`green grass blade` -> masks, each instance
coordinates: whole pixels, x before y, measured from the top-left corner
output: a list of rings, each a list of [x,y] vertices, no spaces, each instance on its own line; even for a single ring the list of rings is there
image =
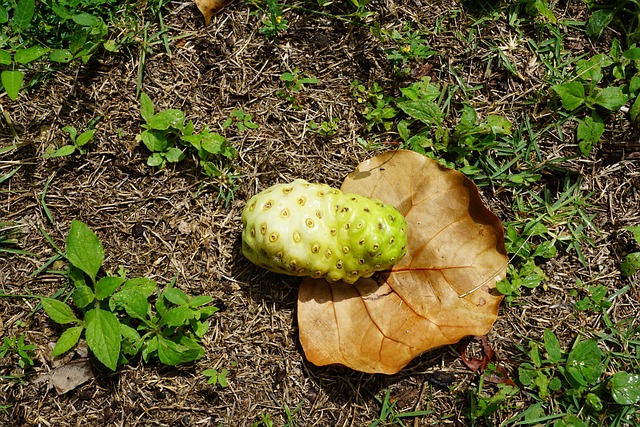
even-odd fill
[[[46,182],[40,199],[42,208],[43,208],[43,211],[50,222],[51,224],[55,224],[55,222],[51,213],[47,206],[46,201],[46,196],[48,189],[49,186],[54,176],[55,175],[51,175]]]
[[[0,177],[0,183],[2,183],[7,180],[11,178],[19,169],[20,171],[21,166],[19,166],[17,167],[11,171],[1,176]],[[0,154],[2,154],[2,152],[0,149]],[[9,148],[13,148],[13,146],[11,147],[6,147]]]

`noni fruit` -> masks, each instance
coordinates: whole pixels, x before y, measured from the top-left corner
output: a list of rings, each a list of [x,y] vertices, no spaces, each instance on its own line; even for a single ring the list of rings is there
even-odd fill
[[[323,277],[330,282],[341,280],[351,284],[361,277],[369,277],[376,271],[388,269],[405,255],[407,242],[407,225],[405,219],[395,208],[376,199],[371,199],[355,194],[346,194],[325,184],[312,184],[300,178],[291,183],[274,185],[251,198],[242,212],[243,229],[242,246],[243,254],[255,264],[274,272],[299,276]]]

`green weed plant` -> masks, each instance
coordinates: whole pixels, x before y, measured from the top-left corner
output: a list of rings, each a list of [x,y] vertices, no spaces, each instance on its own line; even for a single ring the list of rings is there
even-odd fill
[[[368,131],[375,128],[387,131],[396,130],[402,142],[401,147],[434,157],[449,159],[447,166],[454,167],[465,163],[473,153],[484,152],[496,146],[498,137],[512,134],[512,124],[502,115],[489,115],[481,121],[475,109],[468,105],[462,105],[459,110],[459,116],[455,117],[451,110],[451,101],[458,87],[443,88],[438,84],[431,81],[430,77],[426,77],[401,89],[401,97],[386,96],[383,90],[376,82],[368,89],[357,80],[352,83],[351,89],[358,102],[364,106],[362,113],[366,121]]]
[[[170,163],[177,163],[185,159],[187,153],[193,153],[203,174],[216,180],[222,197],[228,202],[233,197],[234,183],[237,176],[230,172],[232,162],[237,155],[237,151],[228,141],[225,137],[206,126],[200,131],[196,133],[193,121],[186,122],[184,113],[177,109],[168,109],[156,112],[152,101],[146,94],[142,93],[140,98],[141,102],[141,117],[145,122],[142,126],[143,130],[137,137],[151,153],[147,160],[147,165],[154,167],[164,168]],[[234,122],[239,131],[257,128],[256,124],[252,122],[251,115],[245,113],[241,110],[234,110],[231,119],[224,123],[227,128]]]
[[[0,359],[7,357],[10,359],[17,359],[17,364],[21,369],[25,369],[28,366],[33,366],[34,362],[33,358],[35,357],[34,350],[38,347],[33,344],[28,344],[25,340],[25,335],[21,333],[19,337],[15,336],[13,337],[5,336],[0,346]]]
[[[308,121],[308,126],[311,131],[319,135],[324,136],[332,136],[336,134],[340,120],[339,118],[332,118],[331,120],[323,121],[318,123],[313,120]]]
[[[191,154],[196,160],[202,173],[213,180],[213,185],[217,188],[218,198],[224,200],[227,206],[234,197],[234,192],[238,187],[237,180],[239,176],[233,172],[233,161],[237,155],[237,150],[224,136],[206,126],[200,131],[196,133],[194,124],[191,120],[187,123],[184,113],[177,109],[168,109],[156,112],[152,100],[143,92],[140,97],[141,105],[141,116],[145,122],[142,126],[143,130],[136,138],[141,141],[151,153],[147,160],[147,165],[160,168],[180,162],[186,158],[187,154]],[[241,109],[234,109],[230,118],[223,123],[223,128],[227,129],[234,125],[240,133],[258,127],[252,120],[252,116]]]
[[[607,376],[606,371],[609,366],[609,359],[599,346],[597,339],[582,339],[578,337],[568,352],[561,349],[560,341],[552,330],[544,330],[542,345],[531,340],[527,352],[531,361],[520,364],[518,371],[518,381],[538,402],[516,417],[525,420],[517,424],[534,424],[538,422],[553,420],[553,427],[587,426],[594,422],[601,425],[622,425],[614,422],[621,412],[628,412],[628,406],[637,404],[640,399],[640,375],[622,370]],[[551,408],[555,408],[555,415],[547,416],[541,415]]]
[[[287,403],[283,403],[282,406],[285,420],[286,418],[286,423],[282,424],[278,424],[274,423],[273,419],[270,413],[266,412],[260,415],[260,419],[253,422],[251,427],[272,427],[276,425],[281,425],[284,427],[295,427],[300,425],[297,420],[297,415],[303,406],[301,401],[292,411]]]
[[[368,88],[358,80],[354,80],[351,85],[352,94],[359,104],[363,106],[361,113],[366,121],[366,127],[368,131],[375,129],[380,129],[386,131],[391,130],[394,124],[394,119],[398,113],[398,109],[393,106],[393,99],[390,95],[385,95],[382,87],[376,81]]]
[[[628,340],[637,333],[637,328],[622,332],[615,327],[605,315],[611,333],[599,338],[576,338],[570,349],[563,350],[560,341],[554,332],[548,329],[544,331],[542,344],[530,339],[527,347],[521,347],[522,353],[528,358],[517,367],[516,385],[496,384],[494,393],[484,394],[486,380],[496,368],[492,363],[481,378],[476,392],[468,393],[468,416],[474,424],[488,422],[496,414],[502,412],[513,412],[517,409],[512,402],[516,395],[523,393],[531,400],[529,405],[512,417],[501,422],[501,426],[587,427],[591,425],[621,426],[634,425],[633,416],[640,398],[640,379],[633,353],[624,348],[624,353],[614,351],[607,353],[601,349],[601,342],[611,346],[621,347],[637,345],[637,341]],[[619,366],[618,360],[626,359],[627,367]]]
[[[611,50],[608,54],[598,54],[588,59],[581,59],[577,61],[574,75],[570,81],[554,85],[551,89],[559,96],[563,108],[574,115],[574,120],[578,121],[577,134],[578,145],[582,155],[589,155],[596,144],[600,141],[605,129],[605,125],[602,111],[617,113],[631,100],[631,105],[628,112],[632,121],[637,122],[640,115],[640,72],[635,65],[640,59],[640,48],[633,46],[626,50],[622,50],[618,41],[614,39]],[[586,113],[579,114],[584,109]]]
[[[20,241],[22,234],[20,229],[21,225],[17,223],[12,222],[0,221],[0,247],[17,245]]]
[[[303,77],[301,72],[297,68],[290,72],[286,72],[281,75],[280,79],[284,84],[285,90],[276,92],[278,93],[276,94],[291,103],[294,109],[299,110],[302,108],[301,103],[299,100],[299,93],[304,89],[305,85],[316,84],[318,83],[318,79],[314,77]]]
[[[635,251],[626,255],[623,260],[620,267],[623,277],[629,277],[633,276],[636,272],[640,270],[640,251]],[[631,226],[626,228],[626,230],[630,231],[633,235],[635,241],[640,247],[640,226]]]
[[[610,0],[606,1],[598,0],[584,0],[592,11],[587,21],[586,30],[587,35],[595,38],[599,38],[607,27],[611,26],[622,33],[625,37],[625,41],[629,45],[640,42],[640,3],[636,0]]]
[[[382,425],[397,425],[403,427],[407,425],[402,421],[431,414],[434,411],[426,410],[421,410],[405,412],[400,412],[396,406],[396,401],[393,401],[391,397],[391,390],[388,388],[382,400],[376,396],[376,400],[380,403],[381,407],[380,414],[376,420],[369,424],[369,427],[376,427]]]
[[[513,409],[511,405],[511,399],[519,393],[519,389],[515,386],[509,384],[501,383],[496,384],[496,389],[494,393],[490,394],[484,393],[485,386],[487,378],[489,378],[495,373],[497,368],[495,363],[491,362],[481,376],[476,390],[471,389],[467,391],[467,398],[469,410],[468,417],[472,420],[473,425],[481,420],[486,420],[495,414],[501,411],[507,411]]]
[[[25,235],[23,228],[23,225],[13,222],[0,221],[0,260],[4,254],[13,254],[37,257],[38,254],[21,249],[22,242]],[[17,171],[19,167],[13,170],[13,171]]]
[[[47,158],[52,157],[62,157],[69,156],[75,153],[82,154],[80,155],[86,154],[87,150],[86,146],[90,144],[93,140],[96,130],[94,129],[85,130],[78,135],[78,130],[72,126],[66,126],[61,129],[67,133],[72,143],[64,145],[51,153],[46,153],[43,157]]]
[[[213,300],[208,296],[189,296],[179,289],[172,286],[166,287],[155,296],[159,287],[153,280],[142,277],[128,279],[123,271],[118,275],[99,275],[104,258],[104,250],[97,236],[82,222],[74,219],[66,240],[66,257],[70,264],[68,271],[69,280],[73,283],[72,302],[75,309],[67,303],[53,298],[42,298],[41,303],[47,315],[56,323],[67,326],[55,345],[52,355],[59,356],[73,349],[83,334],[90,350],[103,365],[115,372],[118,365],[128,363],[128,359],[140,354],[145,363],[156,357],[161,363],[172,366],[197,360],[205,354],[200,341],[210,326],[207,319],[219,309],[208,304]]]
[[[437,52],[431,49],[424,33],[418,30],[414,30],[411,24],[407,23],[401,29],[383,29],[378,25],[371,27],[372,34],[380,39],[383,43],[392,46],[384,50],[388,59],[394,63],[399,74],[407,76],[410,72],[409,64],[414,64],[422,62],[435,55]]]
[[[219,370],[215,369],[208,369],[203,371],[201,374],[208,378],[207,383],[209,385],[218,386],[224,388],[228,387],[228,383],[227,378],[229,374],[229,370],[227,368],[223,368]]]
[[[254,15],[261,14],[263,15],[262,20],[262,25],[259,29],[259,33],[268,38],[274,37],[288,29],[288,21],[283,16],[285,5],[277,1],[279,0],[267,0],[263,6],[257,2],[253,3],[258,7],[259,11],[253,13]]]
[[[610,298],[607,298],[608,288],[602,285],[583,286],[582,281],[577,280],[577,288],[568,292],[568,295],[577,298],[583,296],[574,303],[574,309],[581,311],[592,311],[600,313],[604,313],[612,306],[612,302]]]
[[[246,113],[241,109],[234,109],[231,113],[229,118],[223,122],[222,127],[226,129],[232,126],[235,126],[239,132],[244,132],[249,129],[257,129],[258,125],[253,122],[251,114]]]
[[[112,0],[68,0],[37,2],[33,0],[18,0],[0,3],[0,67],[4,68],[0,74],[2,86],[11,100],[16,100],[24,84],[26,76],[42,71],[43,67],[66,64],[77,59],[86,64],[92,56],[101,49],[109,51],[117,51],[120,42],[109,38],[109,21],[120,11],[128,7]]]

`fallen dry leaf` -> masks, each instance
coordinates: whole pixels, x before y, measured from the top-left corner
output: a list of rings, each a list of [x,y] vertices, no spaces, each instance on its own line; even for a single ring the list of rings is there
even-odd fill
[[[473,337],[468,337],[462,340],[457,344],[460,352],[462,361],[467,367],[473,371],[478,371],[482,372],[488,368],[489,363],[497,360],[494,351],[489,345],[485,336],[477,336]],[[480,341],[482,353],[482,358],[468,357],[467,354],[467,349],[472,341]]]
[[[465,336],[486,334],[496,319],[499,305],[503,297],[495,288],[495,283],[504,277],[508,261],[504,244],[503,229],[499,219],[484,206],[475,185],[461,173],[443,167],[433,160],[412,151],[400,150],[385,153],[362,163],[345,180],[341,188],[345,192],[355,193],[379,199],[396,207],[405,217],[408,224],[409,238],[407,255],[389,272],[384,272],[350,285],[340,282],[331,284],[321,279],[305,278],[300,286],[298,301],[298,319],[301,342],[307,359],[316,365],[341,364],[362,372],[391,374],[399,371],[413,358],[427,350],[457,342]]]
[[[485,376],[486,380],[493,383],[503,383],[514,386],[517,386],[510,378],[506,369],[502,364],[489,344],[486,336],[476,336],[463,339],[458,345],[462,360],[468,368],[475,372],[485,373],[489,367],[490,363],[494,363],[495,368],[490,375]],[[481,342],[482,358],[467,357],[467,349],[470,343],[475,340]]]
[[[47,381],[50,387],[54,387],[58,394],[64,394],[74,389],[95,377],[88,360],[78,360],[58,367],[38,377],[33,381],[36,383]]]
[[[205,20],[205,25],[209,25],[210,21],[212,17],[223,9],[233,1],[231,0],[194,0],[195,4],[202,14]]]

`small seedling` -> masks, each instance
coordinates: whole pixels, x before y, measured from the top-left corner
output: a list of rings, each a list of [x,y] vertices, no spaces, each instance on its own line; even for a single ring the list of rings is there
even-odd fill
[[[497,384],[495,393],[489,394],[485,393],[485,379],[495,371],[495,365],[491,362],[484,374],[480,379],[477,391],[471,389],[467,395],[470,404],[469,413],[469,418],[474,421],[480,418],[488,418],[501,410],[509,408],[512,404],[511,399],[519,393],[518,387],[502,383]]]
[[[280,78],[284,83],[286,88],[292,93],[296,93],[303,89],[304,84],[317,84],[318,82],[317,78],[309,77],[301,77],[300,71],[296,68],[293,73],[287,72],[283,73]]]
[[[393,98],[384,94],[381,86],[375,81],[369,89],[356,80],[351,83],[350,87],[353,95],[356,99],[358,103],[364,106],[362,113],[367,122],[367,130],[371,130],[374,128],[380,128],[389,131],[393,125],[393,120],[399,112],[393,105]]]
[[[283,16],[283,4],[278,3],[278,0],[266,0],[266,6],[267,10],[262,10],[264,17],[262,21],[262,26],[259,30],[259,33],[264,35],[269,38],[274,36],[288,29],[288,21]]]
[[[295,109],[300,109],[299,91],[300,93],[306,84],[318,84],[318,79],[314,77],[301,77],[300,71],[296,68],[292,73],[288,72],[283,73],[280,78],[284,83],[286,90],[277,92],[277,95],[285,99],[291,103]]]
[[[87,151],[85,147],[88,143],[92,142],[96,129],[87,130],[78,135],[76,127],[70,126],[65,126],[62,130],[68,133],[71,140],[71,144],[65,145],[59,148],[51,154],[46,154],[42,157],[48,158],[49,157],[59,157],[68,156],[76,152],[80,154],[86,154]]]
[[[20,238],[22,234],[20,230],[21,227],[20,224],[9,222],[0,222],[0,246],[9,246],[18,244]]]
[[[496,289],[505,296],[505,301],[509,304],[513,303],[522,293],[522,288],[534,289],[543,283],[546,277],[540,267],[536,266],[534,261],[530,259],[520,266],[516,267],[509,265],[507,271],[507,277],[496,284]]]
[[[640,252],[633,252],[626,255],[620,267],[623,277],[629,277],[635,274],[640,268]],[[640,226],[631,226],[626,228],[627,230],[633,233],[634,238],[638,245],[640,245]]]
[[[252,423],[252,427],[272,427],[275,425],[274,424],[269,413],[265,413],[260,416],[260,420],[256,421]]]
[[[431,414],[433,411],[426,410],[406,412],[398,412],[396,405],[396,401],[391,399],[391,390],[388,388],[383,399],[376,397],[376,399],[381,405],[380,413],[377,419],[370,424],[369,427],[375,427],[381,425],[387,425],[387,423],[396,424],[400,426],[405,427],[403,420],[409,418],[414,418]]]
[[[585,296],[581,299],[577,300],[574,305],[574,308],[579,311],[583,311],[592,310],[596,312],[603,313],[612,306],[612,302],[607,298],[608,288],[602,285],[590,286],[585,289],[582,285],[581,281],[578,280],[578,289],[572,292],[569,292],[569,295],[577,296],[581,294]]]
[[[141,115],[146,123],[142,125],[143,131],[136,139],[140,141],[152,152],[146,163],[150,166],[165,167],[167,163],[174,163],[184,160],[186,149],[194,149],[199,157],[204,174],[208,174],[207,166],[214,158],[219,161],[225,159],[232,160],[237,153],[234,147],[229,144],[225,138],[218,133],[210,131],[209,127],[205,126],[201,132],[195,132],[193,121],[185,122],[185,116],[182,111],[175,109],[169,109],[154,113],[154,107],[150,98],[144,92],[141,96]]]
[[[142,93],[140,98],[141,104],[140,114],[146,123],[142,125],[143,131],[135,138],[143,143],[152,153],[146,162],[150,166],[165,167],[167,163],[175,163],[185,159],[184,151],[178,146],[183,136],[192,136],[194,129],[194,124],[191,122],[185,126],[185,117],[182,111],[175,109],[169,109],[154,113],[154,107],[152,101],[146,94]]]
[[[350,14],[354,19],[364,22],[365,21],[372,16],[375,15],[375,12],[368,11],[366,8],[371,0],[351,0],[351,2],[356,8],[356,10]]]
[[[38,255],[32,252],[26,251],[20,248],[24,236],[23,225],[12,222],[4,222],[0,221],[0,255],[4,253],[25,255],[30,256],[37,257]]]
[[[212,385],[218,385],[224,388],[228,387],[227,379],[228,371],[225,367],[219,371],[212,369],[207,369],[201,373],[208,378],[207,384]]]
[[[217,385],[224,388],[228,387],[228,379],[229,371],[226,367],[219,370],[217,369],[207,369],[201,373],[206,377],[208,377],[207,384],[216,386]],[[237,363],[235,362],[231,362],[231,367],[236,367]]]
[[[296,418],[296,416],[301,409],[303,402],[298,403],[298,404],[292,411],[289,407],[286,401],[283,405],[283,409],[285,414],[286,421],[284,427],[294,427],[298,425]]]
[[[436,54],[436,52],[430,48],[423,34],[419,31],[413,30],[410,24],[406,24],[401,30],[396,29],[386,30],[373,27],[372,32],[380,38],[382,42],[391,44],[394,46],[385,50],[388,59],[398,66],[406,66],[408,62],[414,62],[424,60]],[[409,74],[409,69],[401,69],[402,73]]]
[[[282,427],[294,427],[298,425],[296,418],[296,414],[299,412],[302,407],[302,401],[292,411],[286,403],[283,403],[283,410],[286,422]],[[261,414],[260,419],[252,423],[252,427],[272,427],[275,425],[269,412]]]
[[[257,129],[259,126],[252,121],[252,115],[244,112],[242,109],[234,109],[231,113],[229,118],[224,122],[223,121],[222,128],[226,129],[235,124],[239,132],[243,132],[249,129]]]
[[[312,120],[308,124],[310,130],[320,135],[325,136],[332,136],[336,133],[338,128],[338,124],[340,120],[339,118],[334,118],[329,121],[323,121],[319,124]]]
[[[33,351],[38,347],[35,345],[25,343],[25,337],[23,333],[18,337],[3,337],[3,342],[0,346],[0,359],[1,359],[8,355],[10,358],[17,357],[17,363],[20,368],[23,369],[28,366],[34,366],[33,356],[34,357]]]
[[[505,295],[506,302],[510,304],[515,302],[522,293],[522,288],[534,289],[544,283],[546,276],[542,270],[535,262],[535,258],[553,258],[556,254],[556,249],[553,241],[545,241],[539,244],[535,245],[529,240],[533,237],[541,238],[550,232],[546,227],[537,221],[531,221],[524,227],[522,234],[518,234],[513,224],[508,224],[505,237],[507,252],[513,255],[512,262],[508,265],[506,278],[496,284],[498,291]]]
[[[62,325],[70,325],[59,338],[53,351],[53,356],[60,356],[75,347],[83,332],[89,348],[100,362],[113,371],[117,366],[128,362],[127,358],[141,353],[143,360],[148,363],[151,358],[158,358],[161,363],[172,366],[197,360],[205,354],[199,341],[209,328],[207,319],[219,309],[208,304],[213,300],[208,296],[189,296],[179,289],[170,286],[160,292],[152,306],[149,301],[159,287],[154,281],[143,277],[127,279],[123,270],[116,276],[108,275],[98,278],[104,258],[104,250],[96,235],[82,222],[73,220],[66,242],[66,257],[70,264],[67,275],[74,286],[72,296],[73,304],[82,315],[82,319],[76,317],[75,310],[69,305],[54,298],[42,298],[41,303],[47,315],[54,321]]]

